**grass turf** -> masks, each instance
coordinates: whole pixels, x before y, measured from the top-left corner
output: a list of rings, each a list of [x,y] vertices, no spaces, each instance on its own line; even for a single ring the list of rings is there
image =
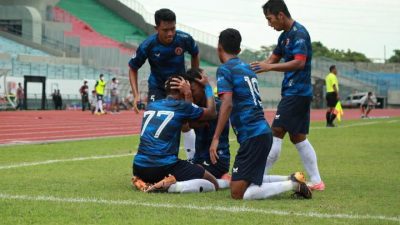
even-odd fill
[[[189,194],[145,194],[131,189],[130,182],[132,156],[103,159],[62,162],[44,165],[29,166],[7,169],[0,169],[0,212],[1,224],[187,224],[367,224],[400,224],[399,205],[400,176],[398,175],[400,154],[400,146],[396,139],[400,134],[400,118],[354,121],[344,121],[339,128],[325,128],[323,123],[312,123],[309,138],[317,153],[320,171],[327,188],[324,192],[315,192],[312,200],[291,199],[290,192],[266,200],[256,201],[237,201],[229,199],[229,189],[213,193]],[[107,138],[92,140],[44,144],[0,147],[0,167],[28,162],[39,162],[49,160],[105,155],[133,154],[138,144],[138,136],[131,137]],[[281,157],[270,174],[289,174],[303,169],[297,150],[286,137],[283,145]],[[311,213],[318,213],[326,216],[340,214],[359,216],[363,218],[319,218]],[[366,219],[365,215],[382,216],[383,219]],[[238,145],[232,140],[231,151],[234,155]],[[390,222],[389,217],[398,219]],[[48,197],[40,200],[38,196]],[[278,215],[286,212],[290,215]],[[243,207],[250,210],[243,212]],[[10,196],[18,196],[21,200]],[[241,208],[242,211],[232,212]],[[57,198],[51,200],[49,196]],[[183,151],[180,157],[184,158]]]

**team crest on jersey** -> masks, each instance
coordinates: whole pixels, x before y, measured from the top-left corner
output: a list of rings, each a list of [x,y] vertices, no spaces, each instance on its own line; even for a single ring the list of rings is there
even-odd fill
[[[176,47],[178,48],[175,48],[175,54],[178,55],[182,55],[183,51],[184,50],[180,47]]]
[[[132,58],[133,60],[136,56],[136,52],[134,52],[132,56]]]

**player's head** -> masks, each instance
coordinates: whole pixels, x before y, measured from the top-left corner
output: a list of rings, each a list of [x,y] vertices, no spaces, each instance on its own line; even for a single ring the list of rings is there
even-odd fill
[[[178,99],[180,99],[184,98],[183,94],[181,94],[179,90],[172,88],[174,87],[175,79],[177,79],[181,80],[183,78],[185,80],[186,80],[185,77],[187,76],[183,75],[172,75],[172,76],[168,78],[169,79],[165,82],[165,86],[166,94],[169,95],[170,95]]]
[[[84,80],[84,84],[87,84],[88,81],[86,80]]]
[[[204,86],[197,81],[196,79],[201,79],[201,75],[203,72],[203,70],[199,68],[192,68],[188,70],[186,74],[186,78],[190,83],[192,95],[194,103],[200,106],[205,106],[206,100],[204,89]]]
[[[336,74],[337,73],[336,66],[335,65],[331,65],[329,68],[329,71],[332,73]]]
[[[103,80],[104,76],[105,75],[101,74],[99,76],[100,80]]]
[[[291,18],[291,16],[287,7],[284,1],[282,0],[270,0],[267,2],[262,6],[265,17],[268,21],[268,25],[275,29],[275,30],[280,31],[284,30],[285,26],[285,19],[287,18]]]
[[[218,47],[218,54],[221,62],[223,62],[222,57],[224,53],[232,55],[238,55],[241,51],[240,47],[241,43],[241,36],[239,31],[232,28],[229,28],[222,31],[219,36]]]
[[[372,92],[368,92],[368,96],[372,96]]]
[[[164,8],[157,10],[155,13],[155,23],[156,25],[155,29],[157,30],[158,34],[158,38],[160,42],[164,44],[168,44],[172,43],[176,33],[176,17],[174,12],[169,9]]]

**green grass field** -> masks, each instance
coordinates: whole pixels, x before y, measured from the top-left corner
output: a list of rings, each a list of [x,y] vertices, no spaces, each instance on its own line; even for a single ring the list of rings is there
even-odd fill
[[[286,193],[271,199],[256,201],[237,201],[230,199],[229,189],[212,193],[188,194],[147,194],[133,190],[130,184],[132,156],[138,144],[138,136],[43,144],[0,147],[0,224],[203,224],[227,224],[231,225],[246,224],[400,224],[400,145],[397,140],[400,136],[400,118],[370,120],[344,121],[339,128],[325,128],[322,122],[312,123],[309,139],[317,152],[320,171],[327,188],[324,192],[315,192],[312,200],[291,199],[291,193]],[[295,171],[303,170],[299,156],[295,148],[286,137],[284,142],[281,157],[271,172],[275,174],[289,174]],[[238,145],[233,140],[230,145],[234,155]]]

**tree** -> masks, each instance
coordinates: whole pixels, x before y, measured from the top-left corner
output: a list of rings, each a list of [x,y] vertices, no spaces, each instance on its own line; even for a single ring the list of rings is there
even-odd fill
[[[349,49],[347,51],[336,49],[329,49],[320,42],[312,42],[313,54],[314,57],[324,57],[333,59],[338,61],[349,62],[371,62],[371,60],[367,58],[364,54],[358,52],[354,52]]]
[[[243,50],[240,55],[240,58],[247,62],[260,61],[264,60],[269,56],[271,55],[273,50],[275,49],[276,45],[272,45],[268,46],[261,46],[260,49],[261,50],[253,51],[246,49]]]
[[[400,49],[396,49],[394,50],[394,54],[393,56],[389,58],[387,62],[392,63],[400,63]]]

